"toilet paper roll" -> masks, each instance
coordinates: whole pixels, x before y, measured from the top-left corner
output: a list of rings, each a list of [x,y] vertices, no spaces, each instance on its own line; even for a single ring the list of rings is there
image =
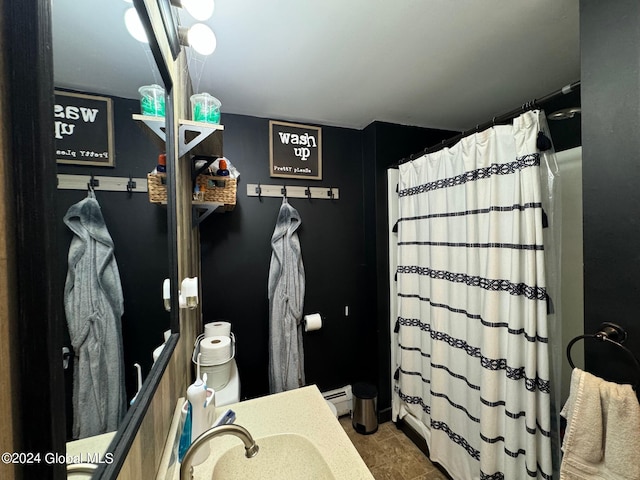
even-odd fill
[[[204,325],[204,333],[205,337],[221,336],[225,336],[229,337],[231,332],[231,325],[229,322],[221,321],[214,322],[208,323]]]
[[[200,350],[201,356],[200,361],[201,365],[216,365],[225,362],[231,358],[231,339],[227,336],[212,336],[203,338],[200,344]]]
[[[320,314],[317,313],[304,316],[305,331],[312,331],[319,330],[322,326],[322,319]]]

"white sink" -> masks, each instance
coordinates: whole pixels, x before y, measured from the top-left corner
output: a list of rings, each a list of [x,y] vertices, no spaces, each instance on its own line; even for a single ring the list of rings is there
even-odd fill
[[[243,445],[238,445],[225,452],[214,464],[211,480],[271,480],[275,479],[284,480],[290,479],[321,480],[336,480],[329,466],[316,446],[308,439],[301,435],[293,433],[283,433],[257,439],[256,443],[259,447],[259,453],[252,458],[245,458],[245,449]]]
[[[218,416],[229,407],[236,413],[236,424],[246,428],[259,447],[259,452],[252,458],[246,458],[244,445],[236,435],[225,435],[217,436],[209,440],[209,455],[203,463],[193,466],[193,480],[250,480],[254,479],[287,480],[375,480],[316,386],[307,386],[297,389],[248,400],[231,405],[215,408]],[[171,442],[165,450],[161,471],[166,471],[166,480],[179,480],[179,467],[175,461],[177,454],[177,420],[170,436]],[[184,399],[177,403],[177,419]]]

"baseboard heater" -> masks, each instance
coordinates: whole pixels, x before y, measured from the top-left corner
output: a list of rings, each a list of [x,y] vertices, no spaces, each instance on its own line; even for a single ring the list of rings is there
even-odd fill
[[[352,389],[350,384],[341,388],[321,393],[324,398],[334,404],[336,408],[338,416],[349,414],[351,414],[352,408]]]

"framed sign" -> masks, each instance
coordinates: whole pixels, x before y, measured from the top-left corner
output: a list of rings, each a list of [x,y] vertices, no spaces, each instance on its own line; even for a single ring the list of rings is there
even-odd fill
[[[113,133],[113,112],[112,99],[105,97],[59,91],[55,91],[55,103],[54,107],[56,158],[57,163],[69,164],[113,167],[115,163],[115,153]]]
[[[269,124],[270,136],[270,176],[275,177],[318,180],[322,180],[322,132],[321,127],[310,126],[276,121],[271,120]]]

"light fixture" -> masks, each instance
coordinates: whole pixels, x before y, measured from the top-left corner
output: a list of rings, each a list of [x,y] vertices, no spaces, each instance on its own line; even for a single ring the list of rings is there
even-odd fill
[[[193,17],[197,20],[204,21],[210,18],[213,14],[215,7],[214,0],[181,0],[181,4],[184,9]]]
[[[148,43],[147,35],[138,15],[137,11],[132,7],[125,12],[124,19],[126,27],[129,33],[137,40],[144,43]]]
[[[206,25],[201,23],[197,23],[187,29],[186,27],[179,27],[179,35],[180,43],[185,46],[190,46],[197,52],[202,55],[210,55],[215,51],[217,44],[215,35],[211,29]]]

